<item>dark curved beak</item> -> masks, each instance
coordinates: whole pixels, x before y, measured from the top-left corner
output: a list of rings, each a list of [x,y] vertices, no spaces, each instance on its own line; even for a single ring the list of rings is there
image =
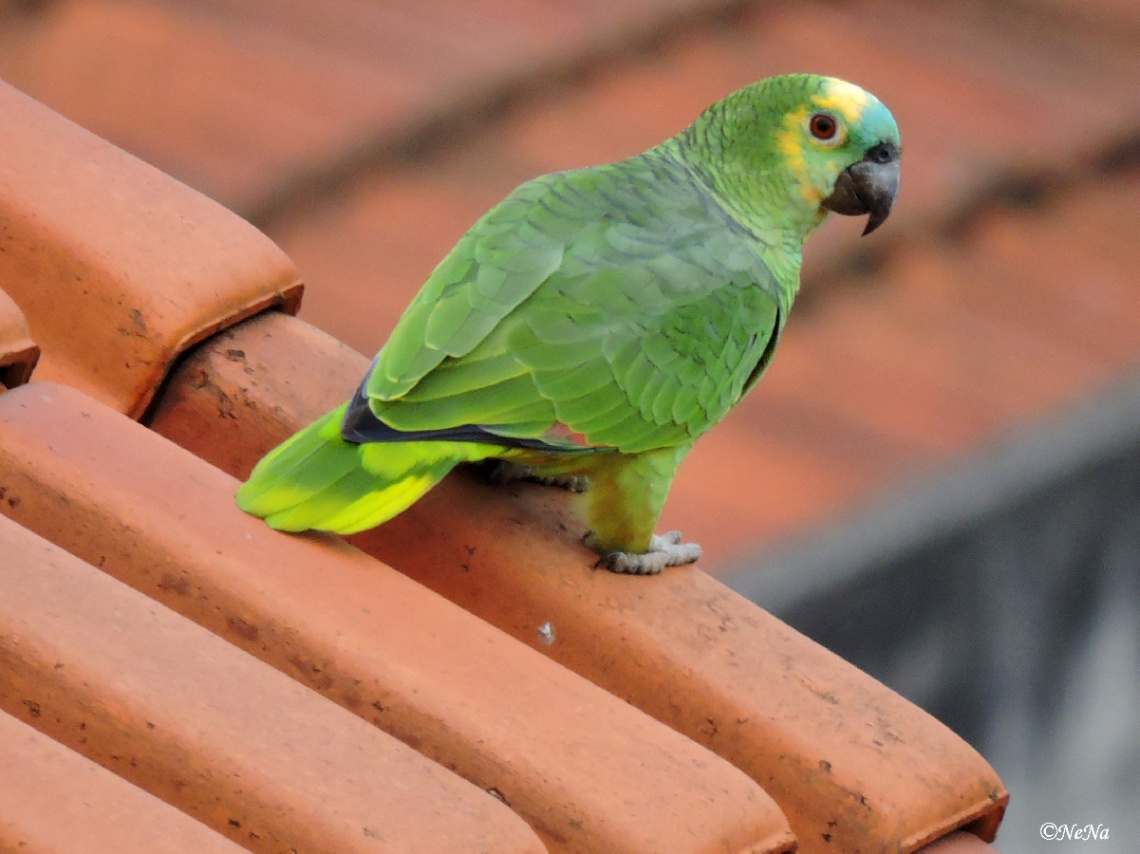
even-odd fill
[[[863,159],[849,167],[838,176],[833,193],[821,202],[821,206],[831,211],[844,215],[854,216],[871,214],[862,235],[869,234],[880,226],[888,217],[898,192],[900,171],[899,166],[899,148],[892,143],[884,142],[876,145],[867,150]]]

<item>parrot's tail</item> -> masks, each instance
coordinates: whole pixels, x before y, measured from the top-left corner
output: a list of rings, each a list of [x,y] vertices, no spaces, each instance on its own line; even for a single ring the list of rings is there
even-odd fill
[[[349,535],[383,523],[408,508],[460,462],[480,460],[502,452],[501,447],[465,442],[430,441],[353,444],[342,440],[339,429],[346,409],[344,405],[321,418],[274,449],[261,460],[236,495],[237,505],[245,512],[264,518],[271,527],[282,531],[324,530]]]

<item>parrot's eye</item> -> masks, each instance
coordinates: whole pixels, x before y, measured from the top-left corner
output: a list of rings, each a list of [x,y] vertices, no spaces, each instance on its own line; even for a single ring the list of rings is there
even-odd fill
[[[832,140],[836,135],[838,128],[835,118],[825,113],[819,113],[812,116],[809,123],[809,129],[812,135],[817,139],[824,141]]]

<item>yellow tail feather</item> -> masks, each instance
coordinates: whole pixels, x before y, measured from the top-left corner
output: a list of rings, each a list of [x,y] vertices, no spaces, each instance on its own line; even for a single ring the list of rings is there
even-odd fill
[[[354,533],[381,524],[409,507],[461,462],[480,460],[503,452],[502,447],[464,442],[429,441],[359,444],[346,443],[339,435],[345,406],[327,414],[280,445],[262,459],[235,496],[241,510],[263,518],[273,528],[286,531],[316,529],[345,534]]]

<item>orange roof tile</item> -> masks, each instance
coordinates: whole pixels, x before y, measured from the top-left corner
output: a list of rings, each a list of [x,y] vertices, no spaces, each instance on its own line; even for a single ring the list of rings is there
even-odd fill
[[[33,383],[0,396],[0,467],[6,499],[1,512],[197,622],[503,799],[537,831],[551,851],[599,849],[612,852],[784,851],[794,842],[782,813],[759,786],[694,743],[545,659],[402,576],[330,536],[284,536],[236,509],[233,479],[153,433],[66,386]],[[231,688],[191,682],[185,668],[173,668],[181,681],[177,702]],[[370,761],[380,779],[414,781],[416,768],[388,768],[378,756]],[[259,714],[301,702],[284,697],[243,711],[256,729],[266,726]],[[321,817],[319,804],[303,814],[306,827],[319,827],[338,813]],[[248,760],[275,748],[249,738]],[[319,784],[319,776],[344,771],[311,769],[306,788]],[[489,825],[492,818],[465,807],[456,811]],[[406,811],[403,797],[383,797],[378,802]],[[199,724],[206,732],[223,725],[224,719],[213,716]],[[205,789],[226,788],[226,777],[211,778]],[[269,778],[293,779],[301,772],[281,770]],[[339,720],[314,708],[305,718]],[[979,758],[966,779],[986,769]],[[253,683],[253,661],[242,680]],[[290,743],[308,743],[299,733]]]
[[[5,290],[27,317],[33,336],[45,350],[36,377],[64,380],[129,414],[140,415],[180,352],[225,325],[273,305],[296,309],[301,287],[291,262],[262,234],[214,202],[81,129],[7,85],[0,82],[0,110],[7,118],[0,126],[0,213],[5,223],[0,271]]]
[[[0,568],[0,658],[6,663],[0,687],[0,707],[253,851],[373,852],[390,851],[504,851],[534,854],[545,850],[527,826],[495,799],[448,773],[404,745],[202,629],[5,518],[0,518],[0,539],[6,558]],[[15,484],[12,466],[4,465],[5,511],[36,503],[36,496]],[[53,388],[35,385],[0,396],[0,405],[10,414]],[[102,406],[72,390],[58,396],[107,412]],[[171,830],[183,830],[182,843],[195,839],[190,823],[174,821]],[[42,458],[36,463],[45,473],[53,467]],[[64,517],[45,508],[44,516]]]
[[[993,852],[992,848],[977,837],[971,834],[963,832],[958,832],[938,840],[923,850],[923,854],[985,854],[985,852]]]
[[[39,358],[40,352],[38,347],[32,340],[26,319],[12,300],[5,292],[0,291],[0,390],[17,386],[28,380]]]
[[[77,854],[194,854],[240,854],[244,849],[202,825],[167,804],[11,716],[0,711],[0,850],[24,852],[65,851]]]

